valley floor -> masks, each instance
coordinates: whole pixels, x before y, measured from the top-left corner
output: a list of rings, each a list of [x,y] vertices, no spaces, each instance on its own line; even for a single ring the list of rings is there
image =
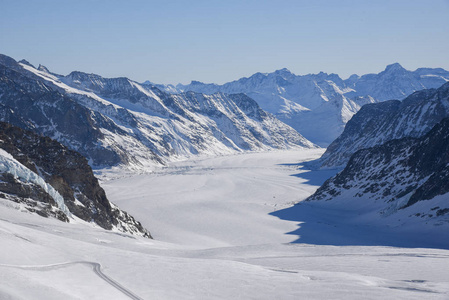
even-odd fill
[[[449,299],[449,250],[428,248],[406,248],[379,246],[319,245],[311,243],[313,239],[307,237],[308,244],[302,244],[301,237],[288,232],[297,233],[298,227],[308,225],[275,217],[294,203],[306,198],[335,171],[310,171],[300,168],[297,163],[320,157],[322,150],[306,150],[246,154],[199,159],[175,163],[154,173],[110,180],[103,183],[109,199],[134,216],[150,229],[155,241],[102,230],[83,224],[67,224],[33,215],[19,212],[8,202],[0,202],[0,299],[380,299]],[[317,235],[323,235],[325,241],[326,230],[316,230]]]

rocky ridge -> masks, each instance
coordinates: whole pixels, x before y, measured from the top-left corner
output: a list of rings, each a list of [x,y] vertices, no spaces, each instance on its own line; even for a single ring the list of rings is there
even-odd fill
[[[63,144],[87,157],[91,165],[97,167],[107,167],[121,165],[138,170],[199,154],[225,154],[246,151],[295,148],[302,147],[309,148],[315,146],[294,130],[261,109],[254,100],[241,94],[231,95],[224,94],[204,95],[190,92],[177,95],[168,94],[154,87],[143,86],[126,78],[104,78],[98,75],[74,72],[66,76],[54,74],[44,67],[35,68],[25,61],[18,63],[6,56],[0,56],[0,102],[5,110],[9,110],[15,118],[27,120],[27,128],[57,140]]]
[[[407,219],[412,218],[418,218],[436,225],[449,224],[449,118],[444,118],[426,134],[419,138],[406,138],[391,140],[381,145],[360,150],[353,154],[343,171],[328,180],[310,197],[305,201],[317,203],[330,209],[339,209],[353,210],[354,214],[365,215],[371,213],[378,216],[388,217],[397,215]]]
[[[0,172],[0,197],[20,204],[27,210],[46,217],[54,217],[67,222],[75,216],[87,222],[96,224],[104,229],[119,231],[151,238],[150,234],[141,224],[128,214],[109,202],[104,191],[100,186],[85,158],[78,153],[47,137],[40,136],[7,123],[0,122],[0,147],[3,161],[2,166],[9,165]]]
[[[319,161],[320,166],[326,168],[342,167],[346,164],[352,154],[361,149],[383,144],[390,140],[406,137],[419,137],[425,134],[444,118],[449,116],[449,83],[447,83],[437,89],[431,89],[419,91],[414,93],[402,101],[396,100],[387,101],[379,103],[365,105],[347,124],[343,132],[327,149]]]

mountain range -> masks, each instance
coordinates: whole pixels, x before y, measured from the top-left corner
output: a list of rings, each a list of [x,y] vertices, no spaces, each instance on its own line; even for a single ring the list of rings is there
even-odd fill
[[[157,88],[139,84],[127,78],[104,78],[98,75],[79,72],[75,71],[66,76],[51,73],[44,65],[36,68],[26,61],[17,62],[9,57],[2,55],[0,59],[0,103],[3,110],[4,121],[11,121],[15,125],[50,137],[79,152],[87,158],[92,166],[105,167],[123,165],[129,168],[141,169],[198,154],[215,155],[248,151],[316,147],[293,129],[260,108],[255,101],[243,94],[227,94],[219,93],[208,95],[191,92],[174,95],[163,92]],[[24,123],[17,120],[26,120]]]
[[[439,87],[449,80],[449,72],[440,68],[420,68],[414,71],[407,71],[400,64],[396,63],[387,66],[385,70],[377,74],[353,75],[344,81],[339,75],[325,73],[302,75],[295,75],[286,68],[270,73],[257,73],[247,78],[242,78],[222,85],[201,83],[196,80],[187,85],[155,85],[168,93],[176,93],[188,91],[193,91],[208,94],[219,92],[226,93],[244,93],[258,102],[261,108],[273,114],[280,120],[294,128],[305,137],[314,143],[326,147],[342,133],[345,125],[358,110],[365,104],[395,99],[402,100],[412,93],[419,90]],[[154,85],[148,80],[144,85]]]
[[[391,140],[406,137],[420,137],[425,134],[444,118],[449,116],[449,83],[446,83],[437,89],[429,89],[416,92],[406,98],[402,101],[396,100],[392,100],[363,106],[359,112],[354,115],[352,119],[348,122],[342,134],[334,141],[330,145],[319,161],[320,166],[326,168],[334,168],[344,166],[352,155],[358,150],[383,144]]]
[[[0,122],[0,162],[0,198],[8,200],[18,209],[67,222],[75,221],[92,223],[108,230],[124,232],[151,238],[150,232],[131,216],[110,202],[94,175],[91,168],[145,170],[194,155],[219,155],[250,151],[316,147],[293,129],[259,107],[255,101],[243,94],[229,94],[218,93],[211,95],[190,92],[174,95],[166,93],[155,87],[143,86],[127,78],[108,78],[76,71],[64,76],[52,73],[41,64],[37,69],[25,60],[18,62],[8,56],[0,55]]]

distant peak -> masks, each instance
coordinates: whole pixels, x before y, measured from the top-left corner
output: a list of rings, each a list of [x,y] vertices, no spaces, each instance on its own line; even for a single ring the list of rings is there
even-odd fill
[[[44,66],[40,64],[39,65],[37,69],[38,69],[38,70],[43,72],[50,73],[48,69],[49,68],[47,68]]]
[[[287,73],[291,74],[292,73],[289,69],[285,68],[281,68],[283,69],[276,70],[275,73]]]
[[[205,84],[199,81],[192,80],[190,84],[193,85],[202,85]]]
[[[293,75],[292,71],[291,73],[289,69],[285,68],[282,69],[274,71],[275,76],[276,75],[287,76]]]
[[[35,68],[31,63],[24,59],[23,59],[18,62],[32,67]]]
[[[387,65],[386,69],[384,70],[387,71],[393,71],[406,70],[398,63],[392,63],[394,64]]]

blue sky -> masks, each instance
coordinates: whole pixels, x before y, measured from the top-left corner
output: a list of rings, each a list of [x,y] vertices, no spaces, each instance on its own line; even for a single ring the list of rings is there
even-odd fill
[[[243,0],[137,1],[95,1],[42,0],[38,1],[0,0],[0,53],[8,55],[18,60],[24,58],[36,65],[43,64],[56,73],[67,74],[74,70],[96,73],[106,77],[126,76],[137,81],[150,80],[157,83],[187,83],[193,80],[222,83],[258,72],[269,72],[286,67],[296,74],[317,73],[321,71],[338,74],[345,78],[352,74],[376,73],[382,71],[388,63],[399,62],[407,69],[413,70],[419,67],[442,67],[449,70],[449,0],[382,0],[370,1],[366,0],[262,1]]]

